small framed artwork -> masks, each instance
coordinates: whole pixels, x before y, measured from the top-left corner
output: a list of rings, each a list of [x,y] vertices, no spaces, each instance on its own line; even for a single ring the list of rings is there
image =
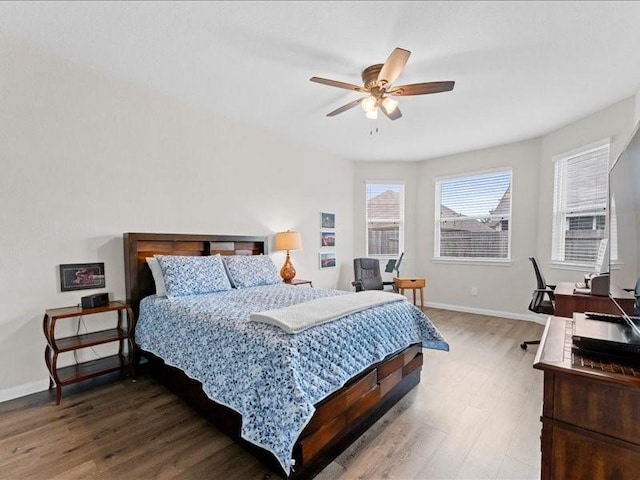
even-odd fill
[[[81,264],[60,264],[60,279],[61,291],[104,288],[105,286],[105,280],[104,263],[85,263]]]
[[[335,245],[335,231],[321,231],[320,236],[321,234],[321,247],[334,247]]]
[[[336,267],[336,261],[335,252],[322,252],[319,254],[320,258],[320,269]]]
[[[335,227],[335,214],[331,213],[322,212],[321,215],[321,228],[325,228],[334,229]]]

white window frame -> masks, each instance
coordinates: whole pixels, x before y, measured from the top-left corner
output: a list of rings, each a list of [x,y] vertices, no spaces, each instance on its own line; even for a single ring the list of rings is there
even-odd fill
[[[466,172],[458,174],[434,178],[435,203],[434,228],[434,263],[453,263],[475,265],[488,265],[509,266],[512,262],[511,258],[512,244],[513,218],[513,200],[514,196],[513,173],[512,167],[508,166],[478,171]],[[480,257],[448,257],[440,255],[441,211],[441,186],[443,181],[484,175],[503,172],[509,172],[511,176],[511,203],[510,207],[508,237],[507,258]],[[480,216],[469,216],[464,218],[473,219],[487,218],[486,214]],[[504,215],[496,215],[494,219],[504,218]]]
[[[385,259],[397,258],[400,254],[404,252],[405,224],[405,188],[406,182],[401,181],[369,180],[365,180],[365,251],[367,257]],[[369,224],[368,203],[367,194],[369,185],[387,185],[396,187],[400,187],[400,209],[398,255],[391,255],[373,254],[369,252]],[[389,219],[375,219],[380,222],[389,221]]]
[[[606,138],[599,141],[556,155],[552,157],[553,167],[553,199],[551,223],[551,266],[556,268],[582,271],[586,268],[591,269],[596,266],[595,262],[589,263],[565,260],[565,233],[567,226],[567,217],[572,216],[593,214],[595,216],[602,212],[588,206],[568,212],[564,206],[567,200],[566,180],[565,175],[557,175],[557,169],[562,167],[559,162],[566,162],[578,156],[585,155],[600,149],[605,149],[607,157],[607,176],[605,180],[606,192],[605,198],[609,199],[608,174],[611,157],[611,138]],[[605,222],[605,238],[607,237],[608,223],[608,199],[604,206]],[[557,184],[560,179],[560,185]]]

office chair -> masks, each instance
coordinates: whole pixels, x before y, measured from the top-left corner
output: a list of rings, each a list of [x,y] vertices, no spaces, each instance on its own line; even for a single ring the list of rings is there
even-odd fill
[[[633,290],[635,298],[634,310],[633,311],[633,316],[640,316],[640,278],[639,278],[636,283],[634,290]]]
[[[637,282],[636,280],[635,288],[631,289],[629,289],[625,288],[624,290],[631,293],[634,293],[635,299],[634,307],[633,311],[632,316],[640,316],[640,278],[638,278]]]
[[[394,282],[384,281],[382,279],[379,262],[379,259],[363,258],[357,258],[353,260],[354,272],[355,281],[351,283],[356,289],[356,293],[365,290],[383,290],[385,286],[389,285],[393,286]]]
[[[532,263],[536,277],[537,283],[537,287],[533,292],[531,301],[528,307],[529,310],[535,313],[540,313],[550,315],[554,315],[554,291],[556,287],[555,285],[547,285],[543,275],[534,257],[530,257],[529,259]],[[540,340],[534,340],[532,341],[525,341],[519,345],[522,349],[526,350],[528,345],[533,345],[540,344]]]

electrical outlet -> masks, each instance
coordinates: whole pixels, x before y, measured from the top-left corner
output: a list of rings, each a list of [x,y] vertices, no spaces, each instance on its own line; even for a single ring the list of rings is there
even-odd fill
[[[476,296],[478,292],[478,291],[477,287],[472,287],[471,290],[471,294],[472,296]]]

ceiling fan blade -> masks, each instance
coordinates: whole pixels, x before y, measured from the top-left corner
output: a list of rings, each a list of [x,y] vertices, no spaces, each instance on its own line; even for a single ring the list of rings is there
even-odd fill
[[[410,51],[400,48],[395,48],[385,62],[378,76],[377,80],[379,87],[385,87],[393,83],[401,73],[405,66],[411,53]]]
[[[397,106],[392,110],[389,113],[387,110],[384,106],[385,105],[381,105],[381,109],[384,114],[391,120],[396,120],[402,117],[402,114],[400,110]]]
[[[311,77],[310,81],[326,85],[344,89],[348,90],[361,92],[364,93],[368,93],[368,90],[361,86],[333,80],[317,77]]]
[[[326,116],[331,117],[335,116],[348,110],[360,104],[366,97],[356,100],[351,102],[327,114]]]
[[[394,87],[393,89],[387,92],[389,95],[400,96],[417,95],[430,94],[451,91],[454,87],[455,81],[446,81],[444,82],[434,82],[411,84]]]

